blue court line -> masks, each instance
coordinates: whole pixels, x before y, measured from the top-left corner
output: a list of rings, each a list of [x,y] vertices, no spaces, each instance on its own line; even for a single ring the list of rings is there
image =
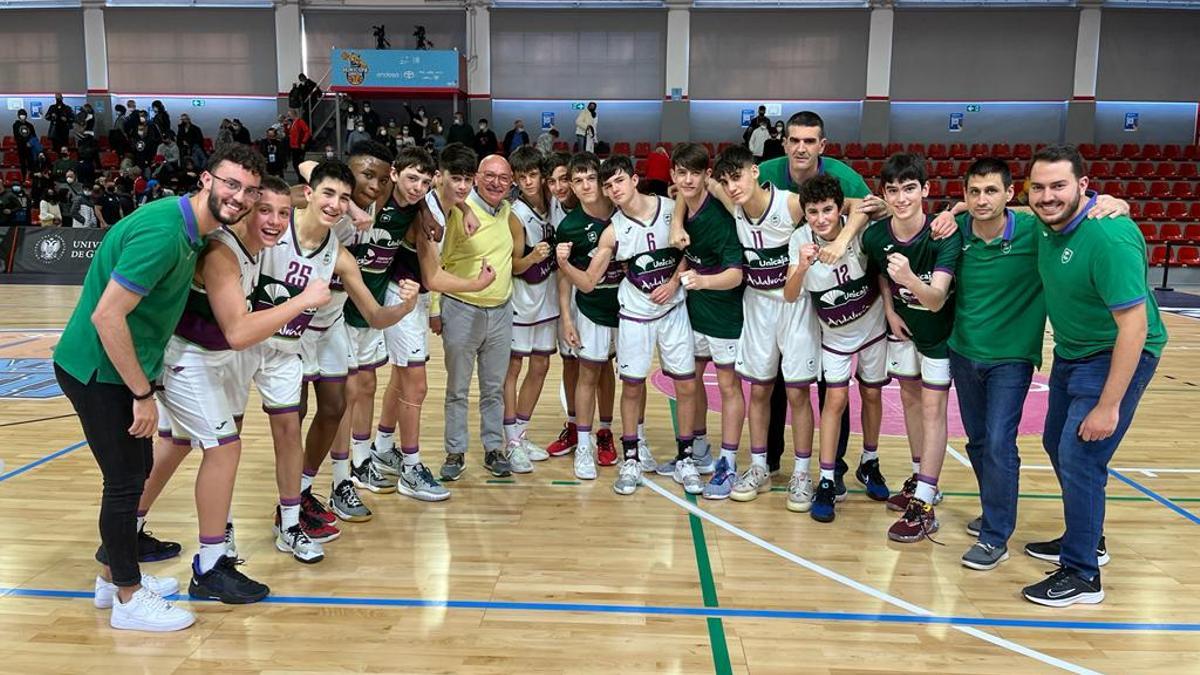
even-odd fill
[[[1200,623],[1170,623],[1103,621],[1074,621],[873,613],[824,612],[815,611],[638,605],[526,602],[474,600],[434,600],[402,598],[328,597],[300,596],[269,596],[261,602],[273,604],[357,607],[399,607],[465,609],[507,611],[559,612],[698,617],[751,618],[782,620],[857,622],[927,625],[959,625],[981,627],[1046,629],[1056,630],[1200,632]],[[41,589],[0,588],[0,600],[6,597],[67,599],[91,599],[94,593],[88,591]],[[170,600],[189,600],[186,596],[174,595]]]
[[[87,445],[87,440],[80,441],[6,473],[0,475],[0,482],[5,481],[72,452]]]
[[[1193,513],[1183,508],[1169,499],[1160,495],[1151,489],[1130,478],[1115,470],[1109,469],[1108,473],[1114,477],[1132,487],[1157,502],[1181,515],[1195,524],[1200,525],[1200,517]]]
[[[0,344],[0,349],[6,349],[12,347],[17,346],[38,340],[44,336],[38,336],[18,340],[8,343],[4,343]]]

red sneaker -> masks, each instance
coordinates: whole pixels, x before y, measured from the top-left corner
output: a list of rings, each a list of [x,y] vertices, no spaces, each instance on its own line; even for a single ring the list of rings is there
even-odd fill
[[[931,535],[940,528],[933,507],[916,497],[912,497],[908,502],[908,506],[903,516],[888,529],[888,539],[903,543],[912,543],[928,537],[932,540]]]
[[[887,509],[903,513],[907,510],[909,502],[914,495],[917,482],[916,474],[912,474],[904,483],[901,491],[889,497],[886,502]]]
[[[301,492],[301,511],[310,517],[331,524],[335,522],[336,516],[323,505],[320,500],[313,495],[311,487]]]
[[[613,433],[610,429],[602,429],[597,432],[597,464],[601,466],[615,466],[618,462],[618,454],[615,445]]]
[[[554,457],[561,456],[571,453],[576,447],[578,438],[577,427],[575,423],[568,422],[564,425],[563,429],[557,439],[547,446],[546,450],[549,455]]]
[[[323,544],[338,538],[341,533],[337,527],[302,511],[300,519],[301,528],[312,541]]]

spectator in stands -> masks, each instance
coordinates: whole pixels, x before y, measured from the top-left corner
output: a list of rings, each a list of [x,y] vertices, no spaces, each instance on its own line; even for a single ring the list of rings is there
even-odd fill
[[[244,126],[238,118],[233,118],[231,125],[232,135],[234,142],[249,146],[253,144],[249,129]]]
[[[428,130],[430,120],[426,113],[424,106],[417,106],[415,113],[407,103],[404,104],[405,109],[409,116],[409,128],[416,145],[423,144],[424,137]]]
[[[132,152],[127,152],[122,158],[118,168],[121,173],[127,173],[129,169],[136,166],[136,163]]]
[[[131,99],[126,102],[127,111],[127,115],[123,125],[123,130],[126,137],[132,139],[141,120],[144,115],[144,111],[138,110],[135,101]]]
[[[18,156],[20,169],[23,176],[27,175],[33,170],[33,159],[34,155],[32,142],[36,137],[36,129],[28,119],[28,112],[24,109],[20,109],[17,116],[17,120],[13,122],[12,128]]]
[[[765,141],[770,138],[770,126],[768,122],[764,120],[759,122],[757,126],[754,128],[749,137],[748,147],[756,163],[760,163],[763,159]]]
[[[30,193],[31,203],[39,202],[47,195],[58,190],[50,170],[48,166],[36,170],[30,180]]]
[[[85,103],[81,108],[75,119],[75,138],[80,139],[90,132],[94,137],[95,131],[95,124],[96,118],[93,106],[89,103]]]
[[[93,169],[98,168],[100,161],[100,147],[94,135],[94,131],[88,131],[79,139],[77,153],[78,157],[81,162],[86,162],[91,165]]]
[[[465,121],[464,113],[459,112],[454,112],[453,121],[448,131],[446,139],[447,143],[461,143],[468,147],[474,146],[474,135],[470,127]]]
[[[65,179],[69,171],[73,168],[74,162],[70,156],[69,149],[64,145],[60,147],[59,153],[53,164],[53,173],[56,179]]]
[[[155,135],[162,137],[173,130],[169,114],[161,100],[154,100],[151,105],[151,111],[152,115],[149,121],[150,125],[155,128]]]
[[[72,226],[78,228],[96,228],[99,224],[98,217],[95,206],[95,199],[98,195],[98,190],[95,186],[90,190],[82,190],[75,196],[71,206],[71,214]]]
[[[332,161],[337,159],[337,154],[335,149],[332,145],[326,144],[323,151],[324,159],[327,161]]]
[[[575,152],[585,151],[587,131],[589,127],[592,128],[593,139],[595,135],[595,128],[597,124],[597,104],[593,101],[588,104],[586,108],[577,115],[575,122],[576,145]]]
[[[96,202],[96,207],[100,214],[100,218],[105,226],[114,224],[128,213],[123,212],[121,202],[116,194],[114,183],[109,182],[104,185],[104,188]]]
[[[15,181],[0,193],[0,225],[10,226],[27,225],[29,216],[28,197],[23,191],[23,187],[19,182]]]
[[[436,156],[444,148],[447,143],[445,136],[443,121],[441,117],[435,117],[431,120],[426,137],[426,146],[432,148],[431,152]]]
[[[219,152],[223,149],[234,143],[232,124],[230,120],[226,118],[220,123],[218,133],[215,142],[215,151]]]
[[[382,124],[379,114],[373,107],[369,101],[362,102],[362,113],[360,119],[366,133],[369,134],[368,139],[375,134]]]
[[[135,166],[131,170],[129,176],[132,182],[131,189],[136,201],[140,201],[148,187],[148,181],[140,167]]]
[[[403,147],[416,145],[416,139],[410,132],[410,125],[406,124],[400,127],[395,136],[395,147],[398,152]]]
[[[121,104],[116,104],[113,109],[116,114],[111,127],[108,132],[108,136],[110,149],[118,154],[118,156],[124,156],[129,149],[129,140],[125,130],[125,125],[128,119],[128,115],[126,107]]]
[[[96,165],[91,161],[81,158],[73,164],[73,170],[83,186],[94,184],[96,177]]]
[[[176,143],[178,144],[181,158],[194,158],[198,164],[205,164],[206,154],[204,150],[204,137],[201,128],[192,123],[189,115],[185,113],[180,115],[180,120],[176,134]]]
[[[306,109],[309,113],[310,117],[305,121],[311,124],[311,111],[316,109],[317,106],[322,100],[324,93],[315,81],[306,78],[307,84],[308,94],[306,98]]]
[[[768,160],[783,156],[785,153],[783,147],[781,135],[782,121],[780,124],[770,128],[770,135],[763,145],[762,161]]]
[[[134,135],[131,139],[131,143],[135,162],[139,167],[146,169],[151,164],[154,157],[157,153],[157,144],[152,141],[149,137],[149,127],[146,125],[139,125]]]
[[[372,138],[366,128],[364,121],[359,120],[354,128],[352,128],[347,136],[347,147],[353,147],[361,142],[368,141]]]
[[[594,126],[588,126],[585,132],[583,146],[583,150],[587,152],[596,152],[596,131]]]
[[[268,174],[282,178],[284,174],[290,154],[287,147],[279,137],[276,128],[267,128],[266,137],[258,142],[258,147],[260,152],[265,159]]]
[[[531,144],[529,133],[525,131],[523,120],[516,119],[513,126],[506,134],[503,141],[502,151],[507,156],[520,147]]]
[[[497,138],[495,134],[489,127],[489,121],[485,118],[480,118],[478,125],[478,131],[475,135],[473,142],[473,146],[478,156],[483,157],[497,152],[498,146]]]
[[[766,115],[766,106],[760,105],[757,111],[757,115],[751,119],[743,133],[743,141],[749,148],[750,139],[752,135],[761,125],[765,123],[767,127],[771,126],[770,120]]]
[[[535,145],[539,152],[545,156],[549,156],[553,151],[553,147],[559,136],[559,131],[552,126],[537,137]]]
[[[173,132],[167,131],[157,149],[156,154],[163,157],[166,163],[174,165],[176,167],[180,166],[181,158],[180,148],[175,141],[175,137]]]
[[[298,111],[293,109],[288,113],[292,123],[289,135],[289,147],[292,158],[292,163],[298,179],[300,179],[299,164],[304,161],[305,150],[312,137],[309,127]]]
[[[297,80],[292,86],[288,94],[288,108],[298,110],[303,109],[307,94],[305,88],[305,83],[308,79],[304,73],[300,73]]]
[[[646,159],[645,178],[646,192],[663,196],[668,196],[668,188],[671,182],[671,162],[669,154],[663,145],[658,145],[655,149]]]
[[[62,147],[67,146],[75,116],[74,112],[71,107],[65,104],[61,93],[55,93],[55,103],[46,110],[45,117],[49,123],[49,134],[53,140],[54,147]]]
[[[65,203],[73,203],[76,198],[82,193],[83,189],[82,184],[80,184],[73,169],[66,171],[62,182],[59,187],[66,190],[68,194],[68,199]]]
[[[67,196],[66,191],[54,190],[49,190],[39,202],[39,217],[41,226],[46,227],[61,227],[63,222],[61,206]]]
[[[116,180],[116,195],[119,202],[122,213],[127,215],[133,212],[137,205],[132,197],[130,185],[126,181]],[[198,175],[194,173],[194,166],[191,168],[194,179],[198,184]],[[186,191],[190,193],[195,186],[194,182]],[[188,158],[187,162],[192,161]],[[180,174],[184,176],[189,174]]]

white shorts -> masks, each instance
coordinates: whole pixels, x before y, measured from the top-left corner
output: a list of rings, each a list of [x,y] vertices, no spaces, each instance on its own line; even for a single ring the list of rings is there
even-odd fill
[[[841,387],[848,386],[852,369],[852,361],[857,360],[856,377],[860,385],[873,388],[881,388],[889,382],[887,367],[887,343],[883,334],[879,337],[863,346],[853,353],[845,353],[823,348],[822,355],[822,364],[825,382],[827,387]]]
[[[720,338],[706,335],[698,332],[694,332],[694,352],[696,362],[712,360],[718,369],[732,369],[737,359],[738,339]]]
[[[558,340],[558,324],[557,317],[532,325],[522,325],[514,324],[512,328],[512,339],[511,354],[516,357],[539,356],[548,356],[555,353]]]
[[[681,303],[660,317],[652,320],[643,320],[621,316],[617,350],[620,378],[624,381],[641,382],[649,375],[654,347],[658,347],[660,364],[664,373],[673,379],[689,379],[695,376],[694,346],[691,327],[685,304]]]
[[[428,345],[429,325],[429,313],[431,302],[431,295],[423,292],[419,297],[414,309],[395,324],[383,330],[387,356],[393,366],[404,367],[424,366],[429,359]],[[389,285],[385,306],[393,306],[399,304],[399,294],[393,290],[393,286]]]
[[[899,380],[920,381],[926,389],[949,390],[951,382],[949,358],[930,358],[920,353],[911,340],[898,341],[889,336],[887,340],[888,375]]]
[[[190,443],[206,449],[235,442],[240,439],[236,421],[237,413],[238,390],[247,390],[248,383],[239,371],[238,362],[234,360],[217,365],[200,365],[166,366],[162,373],[163,390],[160,394],[160,401],[170,423],[170,435],[174,443],[182,445]]]
[[[252,379],[261,395],[263,411],[271,415],[299,412],[304,366],[299,354],[280,351],[264,344],[247,351],[254,351],[257,357],[246,363],[247,367],[251,367]]]
[[[740,377],[757,384],[769,384],[774,382],[779,372],[781,363],[783,376],[788,386],[805,386],[818,380],[821,361],[820,330],[816,317],[806,302],[792,303],[748,289],[744,296],[744,320],[742,334],[738,342],[738,354],[735,367]]]
[[[350,344],[350,357],[349,370],[352,372],[356,370],[374,370],[388,363],[388,356],[383,331],[372,328],[360,328],[348,325],[346,329]]]
[[[577,358],[595,363],[605,363],[614,357],[616,353],[618,328],[602,326],[595,323],[580,311],[576,311],[575,325],[581,345],[574,353]]]
[[[303,378],[304,382],[315,381],[344,381],[347,377],[352,356],[350,342],[344,321],[340,316],[336,322],[325,328],[308,327],[301,338],[301,356],[303,364]]]
[[[574,359],[578,357],[577,351],[565,341],[561,328],[562,322],[555,322],[558,348],[558,352],[563,359]],[[573,286],[569,289],[570,295],[568,305],[571,317],[576,317],[578,313],[575,303],[575,287]]]

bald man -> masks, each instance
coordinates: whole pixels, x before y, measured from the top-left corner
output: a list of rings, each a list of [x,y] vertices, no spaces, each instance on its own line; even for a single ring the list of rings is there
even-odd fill
[[[493,476],[504,477],[514,472],[527,473],[533,469],[527,460],[511,463],[503,433],[503,409],[502,390],[511,348],[512,320],[511,306],[513,241],[509,224],[510,204],[506,201],[514,176],[507,161],[499,155],[489,155],[482,160],[474,177],[474,188],[464,202],[479,221],[479,228],[468,237],[461,222],[447,223],[442,258],[445,271],[462,278],[476,278],[484,266],[493,266],[495,279],[481,291],[444,294],[441,303],[441,316],[447,378],[445,398],[444,438],[447,457],[441,475],[459,477],[465,468],[464,456],[471,441],[467,421],[467,401],[472,373],[478,369],[480,430],[484,453],[484,466]]]

